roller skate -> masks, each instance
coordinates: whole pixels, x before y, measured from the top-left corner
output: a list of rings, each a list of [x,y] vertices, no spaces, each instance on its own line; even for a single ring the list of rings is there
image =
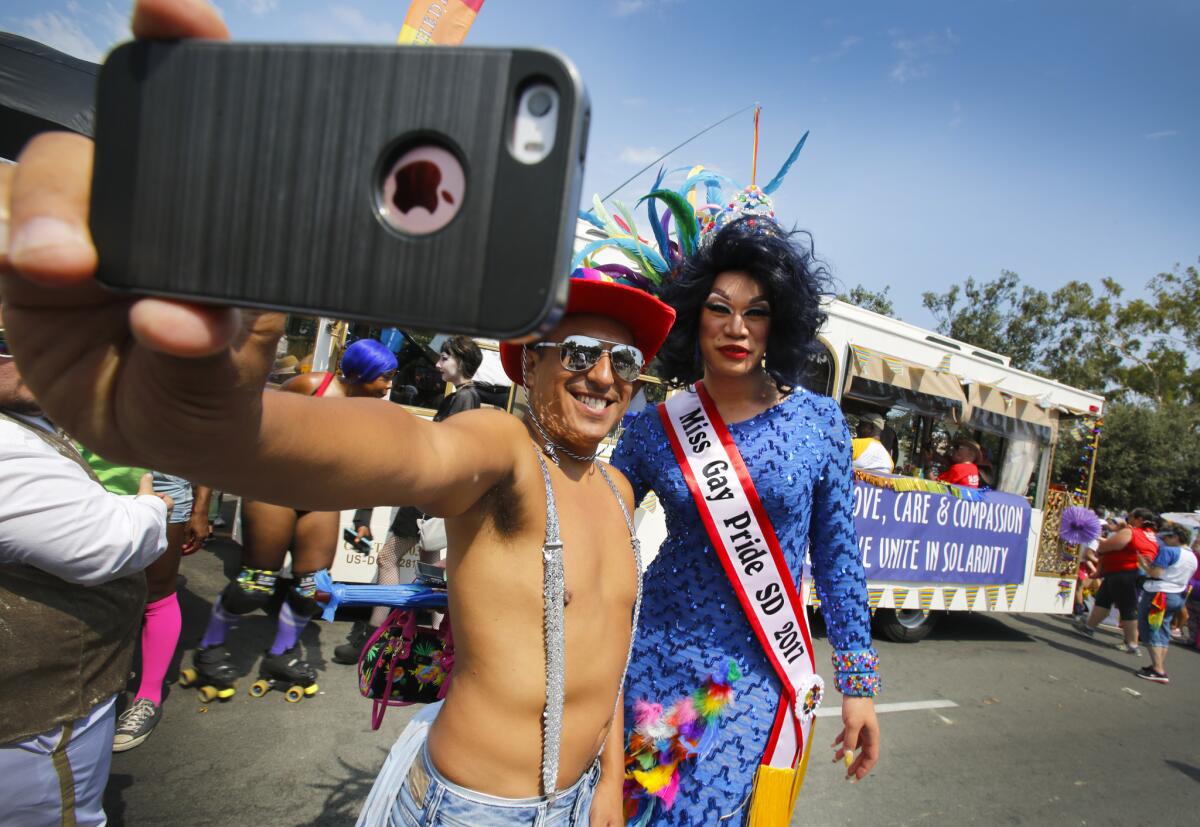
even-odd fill
[[[277,655],[265,654],[260,665],[259,678],[249,688],[249,693],[252,697],[261,698],[271,689],[278,689],[284,692],[286,700],[290,703],[295,703],[307,696],[312,697],[318,690],[316,669],[298,657],[298,646]]]
[[[181,671],[179,681],[181,686],[197,686],[201,700],[207,703],[217,699],[224,701],[234,696],[238,672],[230,662],[229,652],[223,644],[203,649],[197,649],[193,656],[193,668],[187,668]]]

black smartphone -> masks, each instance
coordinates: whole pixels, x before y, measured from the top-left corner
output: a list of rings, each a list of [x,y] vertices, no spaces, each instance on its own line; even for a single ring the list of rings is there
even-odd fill
[[[344,541],[352,546],[361,553],[369,555],[372,551],[372,544],[364,538],[359,540],[356,532],[349,529],[343,529],[343,535]]]
[[[438,588],[445,588],[447,584],[447,576],[445,567],[429,563],[418,561],[416,565],[417,569],[417,575],[414,582]]]
[[[514,337],[553,326],[565,302],[587,137],[589,105],[576,69],[563,57],[543,50],[138,41],[116,48],[104,63],[98,79],[90,227],[99,253],[98,279],[116,290],[502,338]]]

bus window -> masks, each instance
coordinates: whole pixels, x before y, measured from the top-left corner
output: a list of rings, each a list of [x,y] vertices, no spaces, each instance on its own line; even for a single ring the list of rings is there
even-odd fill
[[[812,392],[832,397],[833,389],[833,368],[834,360],[827,346],[822,342],[818,342],[820,349],[811,359],[800,381],[801,385]]]

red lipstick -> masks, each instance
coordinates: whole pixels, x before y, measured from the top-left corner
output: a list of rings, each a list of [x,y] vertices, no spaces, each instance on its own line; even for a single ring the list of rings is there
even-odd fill
[[[728,358],[739,361],[743,360],[749,357],[750,351],[744,347],[733,345],[729,345],[717,349]]]

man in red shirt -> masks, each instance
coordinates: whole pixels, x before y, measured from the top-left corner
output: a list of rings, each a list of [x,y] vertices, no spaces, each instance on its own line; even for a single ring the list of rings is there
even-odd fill
[[[977,464],[981,456],[980,446],[971,439],[956,439],[954,450],[951,456],[951,466],[938,477],[939,481],[971,488],[978,488],[980,479],[979,470]]]
[[[1158,551],[1155,533],[1160,519],[1150,509],[1136,508],[1128,515],[1127,524],[1100,542],[1097,551],[1100,557],[1100,573],[1102,583],[1095,597],[1095,604],[1086,620],[1076,620],[1076,630],[1088,637],[1094,637],[1094,630],[1116,604],[1125,641],[1116,647],[1130,654],[1140,655],[1138,624],[1138,581],[1140,574],[1138,563],[1139,556],[1152,560]]]

